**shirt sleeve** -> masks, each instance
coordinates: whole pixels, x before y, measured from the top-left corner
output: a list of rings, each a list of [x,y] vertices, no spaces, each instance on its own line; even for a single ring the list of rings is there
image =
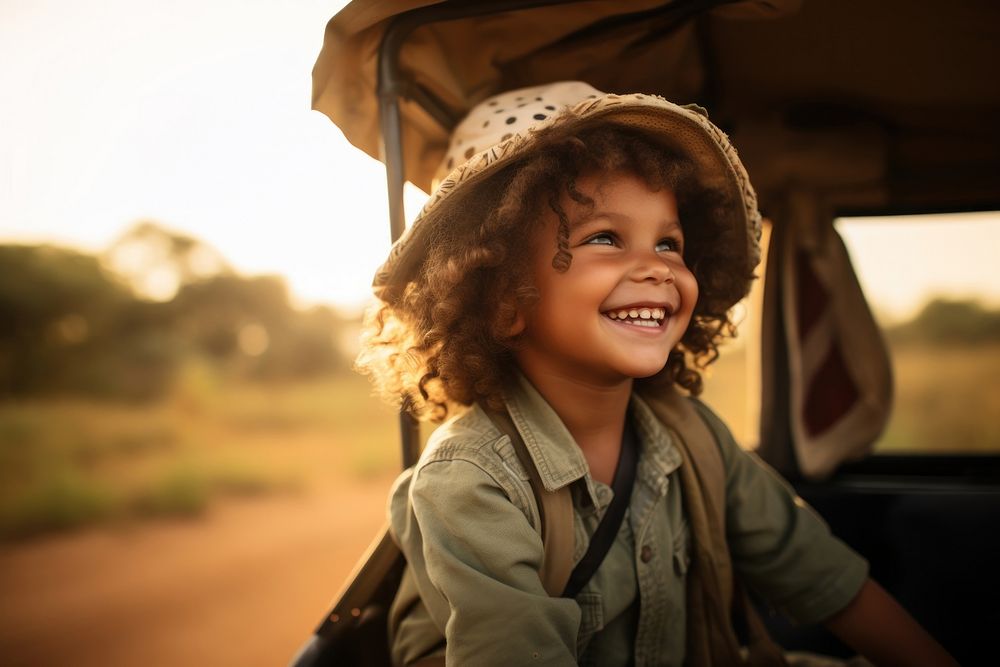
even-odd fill
[[[549,597],[542,585],[538,572],[543,557],[542,540],[520,508],[513,504],[494,476],[468,460],[438,460],[421,466],[411,484],[410,503],[422,540],[423,566],[427,575],[423,585],[417,579],[422,598],[437,597],[439,602],[426,604],[438,626],[443,627],[447,641],[447,663],[462,665],[575,665],[575,647],[581,612],[574,600]]]
[[[820,623],[842,609],[857,595],[868,576],[868,562],[834,535],[815,511],[805,503],[781,477],[754,454],[740,449],[725,426],[715,415],[709,415],[712,429],[717,433],[726,473],[726,532],[734,567],[744,581],[776,607],[800,623]]]

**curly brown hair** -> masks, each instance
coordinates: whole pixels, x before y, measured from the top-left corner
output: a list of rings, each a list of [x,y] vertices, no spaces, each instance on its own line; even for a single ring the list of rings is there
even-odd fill
[[[560,203],[566,197],[586,208],[594,202],[575,188],[578,178],[597,172],[637,175],[654,191],[666,188],[674,191],[685,237],[685,261],[699,283],[699,296],[690,325],[660,373],[637,381],[644,388],[675,384],[696,395],[702,388],[701,370],[717,358],[721,339],[736,335],[727,310],[746,293],[751,276],[734,274],[730,267],[738,265],[739,242],[718,224],[720,208],[738,205],[700,183],[692,163],[631,128],[603,123],[567,131],[557,124],[537,134],[528,153],[475,187],[461,207],[454,207],[435,226],[428,253],[415,280],[402,291],[377,303],[367,314],[357,369],[369,375],[383,397],[401,404],[417,417],[440,421],[447,415],[449,405],[481,402],[497,410],[502,404],[502,392],[514,375],[518,337],[509,335],[518,313],[528,311],[537,297],[529,269],[530,253],[523,252],[524,241],[533,235],[545,205],[559,217],[552,266],[556,271],[568,270],[572,257],[567,244],[571,222]]]

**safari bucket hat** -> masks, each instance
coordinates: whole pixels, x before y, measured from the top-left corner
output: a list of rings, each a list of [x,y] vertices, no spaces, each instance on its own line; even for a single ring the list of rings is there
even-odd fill
[[[705,110],[695,105],[680,106],[653,94],[606,94],[583,82],[560,82],[505,92],[480,102],[453,130],[448,150],[435,178],[435,189],[415,220],[395,244],[373,280],[374,291],[381,300],[394,306],[402,297],[407,285],[417,279],[425,258],[441,224],[477,224],[483,216],[470,208],[473,192],[501,172],[528,159],[537,148],[538,138],[548,129],[557,127],[570,133],[603,124],[615,124],[638,132],[691,162],[700,185],[721,193],[729,204],[720,211],[721,219],[713,220],[713,234],[720,243],[728,244],[725,269],[746,277],[746,288],[725,307],[733,306],[749,289],[751,276],[760,259],[761,216],[757,208],[757,198],[746,171],[727,135],[710,121]]]

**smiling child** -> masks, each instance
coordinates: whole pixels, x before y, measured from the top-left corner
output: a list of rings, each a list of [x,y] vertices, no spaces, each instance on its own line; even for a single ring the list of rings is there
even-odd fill
[[[728,311],[747,291],[759,258],[760,217],[754,192],[734,149],[702,111],[645,95],[606,95],[582,83],[570,82],[510,92],[483,102],[456,128],[443,170],[450,172],[375,277],[379,305],[368,319],[368,336],[359,363],[386,396],[400,400],[415,415],[441,421],[414,470],[401,476],[390,498],[390,527],[409,563],[391,614],[392,655],[397,664],[512,665],[739,665],[748,656],[758,664],[784,664],[780,651],[742,650],[730,615],[735,593],[733,576],[801,623],[823,622],[856,650],[886,664],[952,664],[948,655],[868,576],[867,563],[834,536],[776,475],[736,445],[717,417],[692,398],[677,399],[715,434],[699,440],[657,408],[663,400],[701,392],[700,368],[714,359],[722,339],[735,333]],[[540,574],[548,556],[531,476],[536,475],[548,493],[568,488],[572,504],[574,588],[550,596]],[[699,448],[710,448],[725,477],[717,498],[699,491]],[[611,535],[595,562],[590,547]],[[499,424],[498,413],[517,429],[508,436]],[[520,459],[514,441],[522,440],[531,461]],[[710,545],[704,535],[723,535]]]

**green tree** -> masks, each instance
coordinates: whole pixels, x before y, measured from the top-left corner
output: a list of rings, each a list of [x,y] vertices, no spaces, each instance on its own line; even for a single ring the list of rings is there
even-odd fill
[[[60,392],[146,399],[163,395],[186,358],[209,362],[216,371],[233,378],[281,379],[328,373],[349,368],[336,342],[344,323],[332,309],[322,307],[304,311],[293,308],[283,279],[273,276],[244,277],[233,272],[218,254],[197,240],[147,222],[139,224],[121,238],[103,258],[129,270],[126,275],[114,274],[101,259],[71,250],[46,246],[0,246],[0,397]],[[140,291],[156,281],[156,275],[165,276],[175,292],[168,298]]]
[[[108,266],[125,279],[140,296],[160,301],[168,301],[185,285],[218,275],[232,274],[232,269],[218,251],[209,245],[191,236],[170,230],[156,222],[142,221],[132,226],[108,248],[102,257]]]
[[[133,298],[126,286],[103,268],[97,258],[73,251],[49,246],[0,246],[0,394],[30,393],[44,387],[62,386],[69,382],[82,361],[93,355],[114,333],[118,318]]]
[[[887,332],[891,340],[902,343],[959,344],[970,344],[1000,341],[1000,311],[988,309],[976,300],[953,300],[938,298],[929,301],[911,321],[892,328]]]

